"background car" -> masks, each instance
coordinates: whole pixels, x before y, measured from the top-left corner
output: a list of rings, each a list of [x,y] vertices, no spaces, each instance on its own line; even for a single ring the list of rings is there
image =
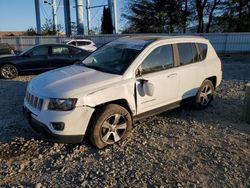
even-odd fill
[[[73,40],[65,41],[65,44],[76,46],[83,49],[91,52],[96,50],[97,49],[96,45],[93,41],[85,39],[71,39]]]
[[[15,55],[13,48],[7,43],[0,43],[0,57],[8,56]]]
[[[61,67],[79,63],[87,56],[91,53],[87,51],[76,47],[60,44],[44,44],[42,45],[38,45],[24,51],[18,55],[0,58],[0,76],[6,79],[11,79],[15,78],[18,74],[30,74],[42,72]]]

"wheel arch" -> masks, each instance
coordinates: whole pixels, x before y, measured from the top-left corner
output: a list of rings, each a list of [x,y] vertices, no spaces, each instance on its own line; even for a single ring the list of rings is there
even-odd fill
[[[131,117],[132,117],[133,114],[130,108],[128,101],[125,99],[118,99],[116,100],[110,101],[100,104],[99,103],[96,107],[95,105],[95,110],[97,110],[104,107],[105,105],[112,104],[116,104],[122,106],[124,108],[130,113]]]
[[[212,76],[205,79],[211,81],[215,89],[217,85],[217,77],[216,76]]]

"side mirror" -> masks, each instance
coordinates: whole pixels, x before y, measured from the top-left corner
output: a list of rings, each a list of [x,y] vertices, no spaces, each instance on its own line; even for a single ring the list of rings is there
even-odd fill
[[[149,96],[153,96],[154,92],[154,85],[153,84],[148,82],[149,81],[145,81],[143,84],[143,90],[145,94]]]

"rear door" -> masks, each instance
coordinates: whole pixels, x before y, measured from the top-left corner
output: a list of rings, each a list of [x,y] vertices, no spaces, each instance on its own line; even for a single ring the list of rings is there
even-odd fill
[[[156,48],[145,58],[140,67],[142,75],[136,78],[136,94],[137,110],[137,114],[140,114],[144,112],[158,108],[173,102],[177,100],[179,84],[179,74],[176,70],[175,64],[172,45],[165,45]],[[151,96],[146,95],[143,90],[143,83],[147,82],[153,85],[154,89],[153,95]]]
[[[72,64],[74,60],[71,57],[69,47],[65,46],[57,45],[52,45],[51,48],[49,58],[51,63],[51,67],[52,69],[61,67],[70,65]]]
[[[197,45],[194,43],[177,43],[177,51],[179,55],[179,66],[178,70],[180,77],[180,86],[178,96],[183,99],[186,98],[191,97],[196,95],[201,84],[204,78],[205,73],[204,72],[204,68],[205,68],[200,60],[199,54],[198,52]]]

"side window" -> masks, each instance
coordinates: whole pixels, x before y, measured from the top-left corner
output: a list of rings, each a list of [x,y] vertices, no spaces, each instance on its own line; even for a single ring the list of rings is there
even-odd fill
[[[58,55],[65,54],[69,54],[69,49],[67,47],[61,46],[52,46],[52,55]]]
[[[80,46],[89,45],[91,43],[87,41],[78,41],[78,45]]]
[[[208,50],[207,44],[200,43],[196,44],[198,45],[199,51],[199,55],[200,61],[204,60],[206,58],[207,54],[207,48]]]
[[[194,43],[178,43],[177,46],[179,54],[180,62],[181,65],[184,65],[196,62],[197,60],[198,62],[198,53],[196,47]]]
[[[173,54],[172,45],[166,45],[157,48],[150,53],[143,62],[142,65],[142,74],[146,74],[149,73],[163,70],[174,66]]]
[[[71,41],[73,42],[70,42],[70,45],[76,46],[77,45],[75,41]]]
[[[31,51],[30,54],[32,56],[37,56],[48,55],[48,47],[46,46],[41,46],[43,47],[38,47]]]

